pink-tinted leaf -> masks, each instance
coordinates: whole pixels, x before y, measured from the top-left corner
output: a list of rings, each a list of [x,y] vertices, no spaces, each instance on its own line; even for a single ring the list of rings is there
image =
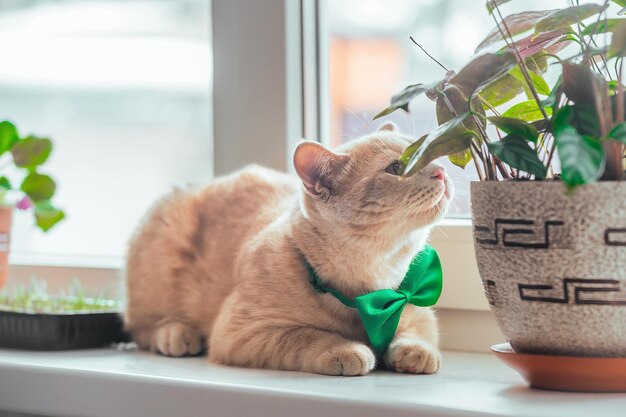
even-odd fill
[[[567,97],[575,103],[594,107],[596,99],[602,92],[608,90],[606,81],[600,76],[592,71],[587,65],[581,64],[573,64],[566,61],[562,61],[562,85],[563,91]]]
[[[554,11],[539,21],[535,26],[535,32],[537,34],[556,30],[566,28],[596,14],[602,12],[608,5],[604,6],[591,3],[571,7]]]
[[[491,14],[496,8],[497,7],[501,5],[509,2],[511,0],[488,0],[486,4],[486,8],[487,8],[489,14]]]
[[[558,30],[537,35],[533,34],[515,42],[515,47],[523,59],[536,55],[541,52],[545,52],[550,54],[554,54],[565,48],[571,41],[568,40],[566,36],[563,36],[563,32]],[[514,51],[513,45],[506,48],[507,50]]]
[[[456,86],[468,97],[477,91],[506,74],[512,68],[516,65],[516,59],[514,54],[509,52],[502,53],[489,53],[481,55],[475,58],[463,67],[458,74],[450,79],[450,83]]]
[[[505,24],[512,36],[531,30],[535,25],[538,22],[556,10],[543,10],[541,11],[529,11],[513,14],[505,17],[503,22],[500,23],[501,30],[497,27],[493,28],[478,46],[475,51],[476,53],[497,42],[503,40],[502,33],[506,35]]]
[[[439,96],[436,101],[436,110],[437,120],[439,124],[443,124],[452,119],[457,115],[473,111],[485,115],[484,110],[479,99],[476,97],[472,97],[472,108],[468,108],[468,101],[467,97],[463,95],[461,91],[453,86],[448,86],[439,93]],[[463,123],[464,126],[473,131],[479,131],[481,127],[477,125],[476,119],[472,117],[468,117]]]

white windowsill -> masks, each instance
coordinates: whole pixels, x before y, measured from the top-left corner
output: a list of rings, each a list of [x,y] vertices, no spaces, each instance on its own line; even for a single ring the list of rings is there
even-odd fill
[[[124,264],[124,258],[120,256],[75,255],[61,254],[46,254],[19,252],[10,252],[9,259],[10,265],[25,267],[29,266],[44,267],[57,267],[78,268],[101,269],[111,269],[118,270],[123,268]]]
[[[490,355],[449,352],[444,353],[444,364],[440,373],[430,376],[397,374],[387,371],[377,371],[365,377],[342,378],[300,373],[246,369],[209,365],[204,358],[171,359],[143,352],[127,352],[103,349],[68,352],[33,352],[0,350],[0,410],[35,414],[90,417],[195,416],[266,416],[277,417],[297,415],[301,417],[341,416],[504,416],[513,417],[566,416],[570,417],[598,415],[605,417],[622,416],[626,405],[626,396],[617,394],[578,394],[541,391],[528,388],[521,377]]]

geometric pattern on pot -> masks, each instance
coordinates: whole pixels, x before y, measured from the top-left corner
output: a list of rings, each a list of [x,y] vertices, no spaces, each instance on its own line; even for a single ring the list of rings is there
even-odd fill
[[[495,281],[491,280],[487,280],[483,282],[484,286],[484,289],[487,300],[490,305],[494,306],[496,305],[498,301],[498,297],[496,285]]]
[[[566,278],[562,280],[562,286],[556,288],[552,285],[543,285],[518,283],[519,293],[521,300],[535,302],[542,302],[564,304],[589,305],[601,305],[626,306],[626,292],[622,292],[620,286],[620,281],[612,279],[594,279]]]
[[[548,220],[541,224],[537,225],[534,220],[524,219],[506,219],[496,218],[494,223],[493,232],[488,226],[478,225],[474,227],[476,243],[483,245],[497,246],[501,243],[505,247],[536,249],[548,249],[554,245],[565,246],[562,235],[556,237],[550,234],[556,228],[562,228],[565,222],[558,220]]]
[[[604,240],[606,245],[613,246],[626,246],[626,228],[607,228],[604,233]]]

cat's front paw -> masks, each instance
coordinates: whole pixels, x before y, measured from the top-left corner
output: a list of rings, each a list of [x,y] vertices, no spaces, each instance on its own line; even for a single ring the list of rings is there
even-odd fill
[[[316,372],[321,374],[351,376],[364,375],[370,372],[375,366],[376,358],[372,351],[365,345],[358,343],[350,343],[334,347],[320,355],[316,368]]]
[[[202,351],[203,345],[202,337],[199,332],[192,328],[183,324],[175,322],[171,322],[160,326],[156,330],[153,335],[152,348],[163,355],[168,356],[177,357],[193,355],[197,355]]]
[[[439,351],[434,347],[426,342],[416,339],[414,340],[401,340],[391,344],[388,351],[385,356],[385,361],[387,365],[397,372],[405,373],[424,374],[431,374],[437,372],[440,366],[441,358]]]

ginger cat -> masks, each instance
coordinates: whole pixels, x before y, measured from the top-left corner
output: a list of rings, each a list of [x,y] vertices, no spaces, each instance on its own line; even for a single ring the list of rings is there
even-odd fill
[[[333,152],[316,142],[300,142],[294,154],[294,167],[300,179],[255,165],[216,180],[204,188],[174,192],[156,204],[130,243],[127,264],[128,303],[125,323],[139,347],[170,356],[196,355],[206,346],[210,363],[299,371],[333,375],[366,375],[377,362],[357,312],[328,294],[315,292],[310,282],[303,256],[315,269],[325,284],[351,297],[383,288],[398,288],[413,256],[422,249],[434,222],[443,216],[454,191],[442,168],[432,164],[409,179],[399,177],[399,156],[412,139],[398,133],[394,125],[386,124],[381,130],[343,146]],[[407,304],[394,339],[382,359],[387,367],[399,372],[434,373],[440,366],[436,317],[430,309]]]

